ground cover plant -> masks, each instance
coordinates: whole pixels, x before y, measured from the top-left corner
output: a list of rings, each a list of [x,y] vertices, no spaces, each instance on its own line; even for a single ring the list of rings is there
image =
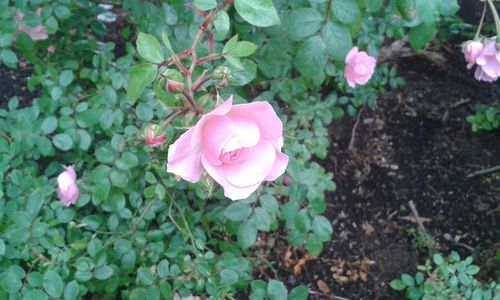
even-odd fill
[[[499,160],[497,86],[500,64],[495,36],[500,24],[493,1],[481,2],[473,26],[460,21],[458,1],[404,0],[325,0],[303,1],[240,0],[150,1],[128,0],[100,3],[93,1],[0,0],[0,75],[2,79],[0,113],[0,299],[384,299],[405,297],[394,290],[406,290],[408,299],[454,296],[458,291],[468,299],[491,299],[499,292],[489,264],[498,267],[498,166]],[[465,248],[476,256],[484,273],[454,252],[446,262],[438,253]],[[434,208],[441,211],[436,222],[443,222],[445,229],[429,230],[427,217]],[[476,172],[465,174],[463,183],[454,177],[465,172],[457,157],[472,163]],[[418,263],[432,258],[437,267],[427,264],[412,278]],[[414,76],[406,60],[413,60],[421,79]],[[439,69],[417,69],[423,65],[438,65]],[[459,198],[453,206],[450,201],[455,191]],[[478,103],[475,111],[464,106]],[[434,189],[432,180],[442,180]]]

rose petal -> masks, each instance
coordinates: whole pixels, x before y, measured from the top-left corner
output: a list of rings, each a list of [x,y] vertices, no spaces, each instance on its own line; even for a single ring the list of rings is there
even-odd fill
[[[193,127],[179,137],[179,139],[173,144],[169,146],[168,154],[167,171],[179,176],[188,181],[193,183],[198,182],[203,171],[203,167],[201,163],[201,142],[193,148],[190,143],[195,128]]]
[[[251,148],[245,148],[240,151],[240,159],[236,162],[232,164],[224,164],[223,167],[226,178],[230,183],[238,187],[245,187],[261,183],[268,175],[273,167],[276,157],[276,151],[272,145],[265,140],[261,140],[257,145]]]
[[[353,59],[355,59],[358,53],[359,52],[358,47],[353,47],[348,53],[345,60],[346,63],[349,64],[351,63]]]
[[[255,122],[259,128],[260,138],[269,139],[275,139],[281,137],[283,133],[283,126],[281,121],[275,112],[272,106],[267,102],[259,101],[246,104],[233,105],[233,106],[227,115],[231,118],[243,118],[251,120]]]
[[[289,161],[289,157],[285,154],[280,151],[277,151],[276,154],[276,160],[275,160],[271,170],[264,180],[269,181],[273,181],[275,180],[282,175],[283,175],[286,170]]]
[[[255,122],[246,118],[236,117],[232,117],[231,119],[234,125],[234,134],[225,145],[222,152],[229,152],[238,149],[243,148],[247,148],[255,146],[260,140],[260,132],[259,128]]]
[[[216,108],[210,112],[201,117],[197,124],[194,126],[194,130],[190,139],[191,146],[194,148],[198,146],[201,142],[202,138],[203,129],[207,121],[209,121],[212,117],[216,116],[225,115],[228,113],[232,106],[232,102],[233,98],[231,95],[226,101]]]
[[[202,135],[203,150],[205,156],[211,164],[218,166],[222,164],[219,157],[224,146],[229,139],[234,135],[235,131],[235,127],[232,120],[226,116],[212,116],[205,124]]]
[[[219,184],[223,187],[224,191],[224,195],[228,198],[232,200],[238,200],[247,198],[260,186],[260,182],[254,185],[243,187],[239,187],[235,186],[229,182],[226,178],[224,174],[224,170],[223,166],[214,166],[210,164],[204,155],[202,155],[202,163],[205,169],[210,176]]]

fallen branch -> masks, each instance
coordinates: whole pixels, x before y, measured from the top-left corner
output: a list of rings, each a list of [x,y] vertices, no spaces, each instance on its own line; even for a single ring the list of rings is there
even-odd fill
[[[471,173],[467,175],[467,179],[474,178],[474,177],[486,175],[492,173],[499,171],[500,171],[500,165],[481,170]]]
[[[426,230],[423,224],[424,222],[424,218],[421,218],[419,215],[413,200],[410,200],[408,204],[414,216],[416,222],[417,222],[419,229],[421,232],[422,233],[426,233]]]

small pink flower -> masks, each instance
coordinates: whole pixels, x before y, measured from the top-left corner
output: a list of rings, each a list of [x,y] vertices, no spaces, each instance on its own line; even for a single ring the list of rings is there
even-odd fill
[[[64,166],[65,170],[57,178],[58,185],[57,190],[57,194],[64,206],[69,206],[76,203],[80,195],[78,186],[76,182],[77,178],[73,165],[67,167]]]
[[[167,139],[167,135],[163,128],[161,126],[157,125],[149,125],[145,130],[145,144],[153,147],[156,146],[161,145]]]
[[[470,69],[475,63],[476,65],[476,60],[483,50],[483,45],[481,42],[477,41],[468,41],[464,46],[462,50],[464,54],[466,62],[468,63],[467,68]]]
[[[344,71],[344,75],[350,87],[355,88],[356,84],[361,85],[366,84],[373,75],[376,64],[376,58],[369,56],[365,51],[359,51],[357,47],[353,47],[349,52],[345,60],[346,64]]]
[[[258,188],[263,181],[271,181],[275,180],[284,173],[288,162],[288,156],[282,153],[283,139],[283,125],[271,106],[268,102],[262,101],[245,104],[232,105],[232,96],[212,111],[202,116],[196,125],[183,134],[174,144],[170,145],[168,153],[167,171],[194,183],[199,181],[204,170],[219,184],[223,187],[225,196],[233,200],[245,199]]]
[[[177,294],[174,295],[174,300],[201,300],[201,298],[196,296],[196,297],[191,295],[187,297],[181,297]]]
[[[487,42],[484,47],[481,53],[477,56],[476,61],[478,68],[475,75],[476,79],[485,81],[489,82],[496,81],[500,74],[500,52],[496,48],[496,42],[493,40]]]
[[[54,54],[56,51],[56,47],[55,45],[51,45],[47,48],[47,52],[50,54]]]
[[[20,12],[16,12],[16,20],[18,23],[18,29],[16,33],[14,35],[14,41],[16,38],[16,36],[18,32],[22,32],[23,31],[27,33],[31,38],[33,40],[44,40],[48,39],[48,33],[45,27],[41,24],[33,28],[26,25],[22,22],[24,17],[24,14]],[[41,13],[41,9],[38,9],[35,13],[39,16]]]

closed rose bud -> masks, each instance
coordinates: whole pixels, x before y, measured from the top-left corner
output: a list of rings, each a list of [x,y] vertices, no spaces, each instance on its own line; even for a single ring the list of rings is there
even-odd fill
[[[466,61],[468,63],[467,67],[470,69],[476,62],[477,59],[480,55],[483,50],[483,45],[481,42],[477,41],[468,41],[464,46],[462,50],[463,53]]]
[[[77,179],[73,164],[72,166],[64,167],[65,171],[62,172],[57,178],[58,187],[57,188],[57,193],[60,200],[64,206],[69,206],[76,203],[80,195],[78,186],[76,182]]]
[[[55,45],[51,45],[47,48],[47,52],[50,54],[54,54],[56,51],[56,47]]]
[[[167,135],[163,127],[154,124],[146,127],[144,134],[145,144],[153,147],[158,146],[165,142],[166,138],[167,140]]]
[[[178,93],[183,91],[184,89],[184,85],[182,82],[174,81],[176,80],[167,79],[166,88],[166,90],[170,93]]]
[[[284,175],[282,179],[282,181],[283,185],[288,186],[292,185],[291,184],[291,179],[288,175]]]

